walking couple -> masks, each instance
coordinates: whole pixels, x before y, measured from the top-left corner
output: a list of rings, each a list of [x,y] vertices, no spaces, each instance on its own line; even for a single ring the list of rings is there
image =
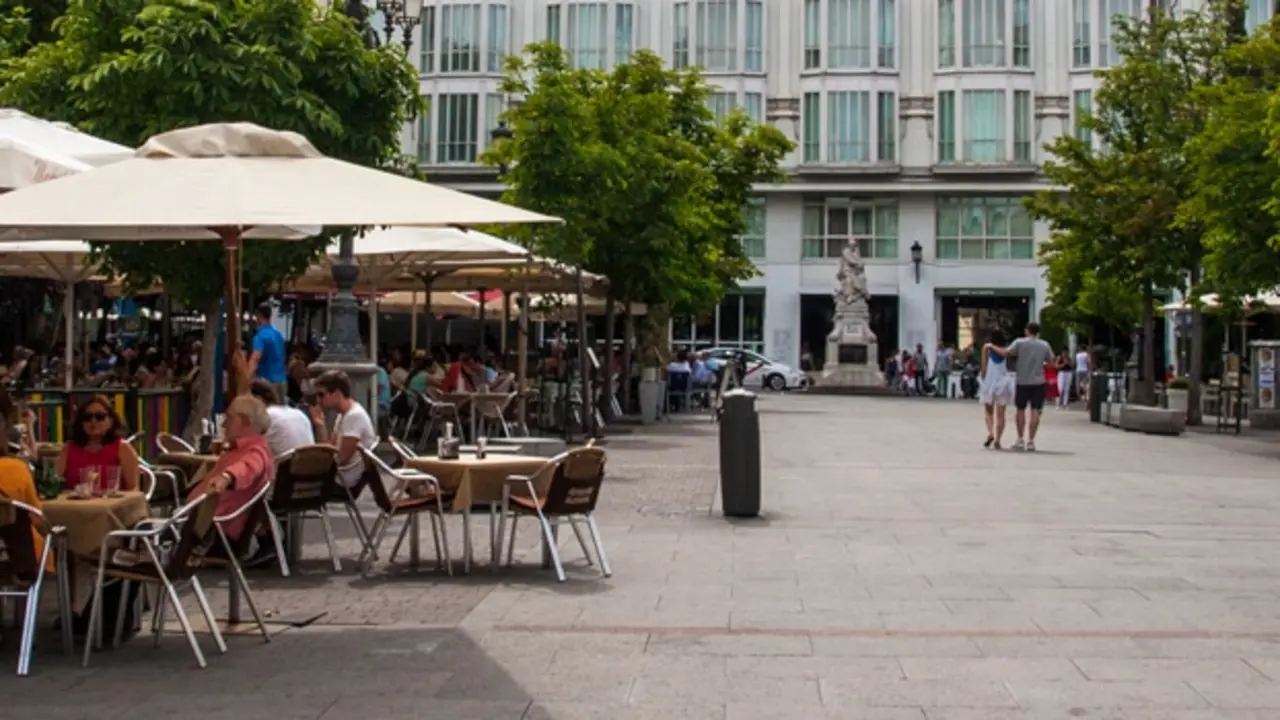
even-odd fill
[[[1026,336],[1005,347],[1005,339],[1000,332],[994,332],[982,351],[980,400],[984,407],[985,421],[988,434],[983,447],[1002,448],[1001,441],[1006,422],[1006,407],[1011,403],[1016,406],[1016,420],[1017,440],[1013,449],[1035,451],[1035,442],[1046,395],[1044,366],[1053,356],[1052,347],[1039,337],[1039,325],[1033,322],[1026,325]]]

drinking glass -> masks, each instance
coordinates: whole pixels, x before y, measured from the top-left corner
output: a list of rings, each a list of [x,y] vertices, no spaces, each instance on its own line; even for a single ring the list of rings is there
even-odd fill
[[[104,489],[106,495],[111,496],[119,494],[121,477],[121,468],[118,466],[111,466],[103,469]]]
[[[99,466],[86,466],[81,468],[79,482],[76,489],[76,493],[81,496],[87,497],[95,494],[99,486],[101,472]]]
[[[477,456],[480,458],[484,458],[487,453],[488,438],[486,436],[482,436],[477,439],[476,443],[477,451]]]

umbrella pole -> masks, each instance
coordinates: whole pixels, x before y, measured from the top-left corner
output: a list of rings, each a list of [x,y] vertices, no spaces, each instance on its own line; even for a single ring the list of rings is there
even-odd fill
[[[478,309],[479,331],[478,358],[481,363],[487,365],[486,358],[486,354],[485,299],[486,289],[482,287],[479,291],[479,296],[480,300]]]
[[[578,334],[578,361],[581,386],[581,398],[582,426],[585,438],[596,437],[594,421],[594,409],[591,400],[592,395],[591,384],[591,370],[588,359],[587,348],[587,335],[588,331],[585,308],[584,289],[584,280],[581,267],[576,269],[576,291]]]
[[[239,294],[237,284],[238,251],[240,246],[241,232],[238,228],[219,230],[224,246],[226,314],[226,355],[227,395],[234,398],[239,392],[235,358],[239,352],[240,324]]]
[[[528,424],[528,397],[529,393],[527,387],[528,323],[529,305],[528,301],[529,281],[532,260],[526,262],[526,271],[523,279],[520,297],[520,305],[516,308],[519,313],[517,340],[517,377],[516,388],[518,392],[518,416],[527,436]]]
[[[378,364],[378,310],[379,300],[375,283],[371,288],[368,303],[368,309],[370,328],[369,332],[370,344],[369,351],[370,361],[374,366]],[[376,370],[371,379],[372,392],[368,409],[372,421],[377,428],[378,414],[378,378]]]
[[[418,329],[418,317],[417,294],[415,290],[411,294],[411,326],[410,330],[411,340],[411,357],[417,351]]]
[[[66,285],[63,304],[64,322],[64,384],[69,400],[74,383],[73,361],[75,336],[74,331],[74,321],[75,283],[68,281]]]
[[[508,348],[508,332],[511,315],[510,292],[503,291],[503,307],[500,343],[500,351],[504,358],[507,354]]]
[[[432,292],[433,278],[429,275],[423,276],[425,300],[424,301],[424,311],[427,321],[425,339],[425,349],[430,356],[433,351],[433,330],[434,318],[432,314]]]

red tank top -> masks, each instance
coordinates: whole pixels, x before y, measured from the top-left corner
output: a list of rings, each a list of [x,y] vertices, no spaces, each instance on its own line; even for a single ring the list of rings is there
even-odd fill
[[[92,466],[107,467],[118,467],[120,463],[120,445],[122,441],[118,439],[110,443],[104,445],[94,453],[74,443],[70,443],[66,446],[68,450],[64,478],[65,487],[73,488],[78,484],[83,468]]]

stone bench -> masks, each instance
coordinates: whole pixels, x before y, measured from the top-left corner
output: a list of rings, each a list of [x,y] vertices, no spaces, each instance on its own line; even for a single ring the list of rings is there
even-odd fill
[[[1124,405],[1120,409],[1119,427],[1126,431],[1160,435],[1181,435],[1185,429],[1186,415],[1184,411],[1166,409],[1162,408],[1132,405]]]

